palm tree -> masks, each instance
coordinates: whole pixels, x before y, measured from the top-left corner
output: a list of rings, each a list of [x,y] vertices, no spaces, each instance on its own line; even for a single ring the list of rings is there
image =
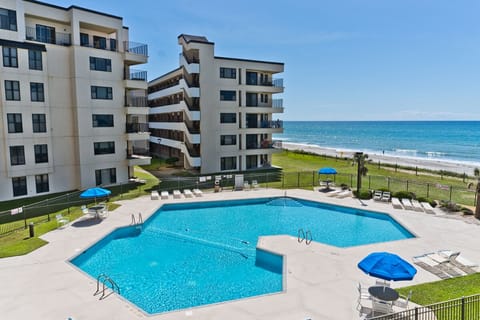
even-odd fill
[[[357,190],[358,192],[361,188],[361,178],[362,176],[366,176],[368,172],[368,168],[365,165],[366,159],[368,159],[368,154],[365,154],[361,152],[358,152],[354,154],[354,161],[357,162],[358,166],[357,171]]]

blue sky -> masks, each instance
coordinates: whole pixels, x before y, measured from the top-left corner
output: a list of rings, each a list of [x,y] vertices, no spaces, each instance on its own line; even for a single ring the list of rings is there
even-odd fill
[[[149,80],[177,67],[180,48],[177,44],[177,36],[182,33],[202,35],[215,43],[215,55],[222,56],[285,62],[285,72],[278,77],[284,78],[285,91],[283,95],[285,112],[281,117],[285,120],[480,120],[480,25],[479,20],[480,0],[377,0],[257,1],[245,0],[241,1],[187,0],[159,1],[77,0],[73,2],[61,0],[48,0],[49,3],[65,6],[75,5],[124,17],[124,25],[130,27],[130,40],[149,44],[149,64],[141,67],[149,71]]]

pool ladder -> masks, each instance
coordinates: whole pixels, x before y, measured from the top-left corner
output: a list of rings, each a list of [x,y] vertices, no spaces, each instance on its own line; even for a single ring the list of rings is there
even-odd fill
[[[298,235],[297,239],[298,243],[303,243],[301,242],[305,241],[305,244],[308,245],[312,242],[313,239],[312,234],[310,230],[308,230],[305,232],[303,228],[302,228],[298,230]]]
[[[106,274],[100,274],[97,278],[97,289],[93,296],[95,296],[101,293],[103,293],[102,294],[99,299],[100,300],[104,299],[105,298],[116,291],[119,295],[120,293],[120,289],[118,285]],[[108,288],[107,283],[109,283],[111,287],[112,291],[112,292],[106,295],[105,294],[105,293]],[[102,283],[102,288],[100,291],[100,283]]]
[[[143,224],[143,218],[141,212],[139,212],[138,217],[138,224],[137,221],[135,218],[135,216],[133,213],[131,216],[131,225],[138,225]]]

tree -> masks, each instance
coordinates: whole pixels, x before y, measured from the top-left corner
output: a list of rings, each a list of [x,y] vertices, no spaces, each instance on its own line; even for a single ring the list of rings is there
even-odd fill
[[[357,170],[357,190],[358,192],[361,188],[361,178],[362,176],[366,176],[368,172],[368,168],[365,165],[366,159],[368,159],[368,154],[364,154],[363,152],[356,152],[354,155],[354,160],[357,164],[358,165]]]

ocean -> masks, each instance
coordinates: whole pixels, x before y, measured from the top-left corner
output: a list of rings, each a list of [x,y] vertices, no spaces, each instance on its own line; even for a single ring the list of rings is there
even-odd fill
[[[348,151],[360,151],[373,154],[381,154],[404,157],[423,158],[476,163],[480,163],[480,121],[284,121],[284,134],[274,135],[274,139],[287,142],[314,145],[322,147]]]

